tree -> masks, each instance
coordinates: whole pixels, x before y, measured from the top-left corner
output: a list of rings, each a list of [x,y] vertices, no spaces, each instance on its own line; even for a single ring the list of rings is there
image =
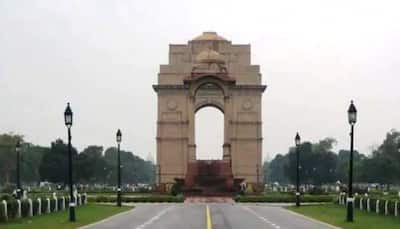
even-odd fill
[[[76,165],[77,175],[77,181],[83,183],[88,183],[103,182],[104,170],[106,166],[106,162],[102,156],[103,148],[102,146],[96,146],[92,145],[84,149],[77,157]]]
[[[315,184],[319,185],[325,183],[331,183],[335,181],[336,177],[335,171],[337,162],[337,155],[331,150],[336,142],[336,140],[332,138],[326,138],[316,143],[304,142],[299,146],[300,162],[300,175],[302,184]],[[292,147],[287,155],[288,161],[286,165],[284,165],[284,171],[285,175],[289,178],[290,182],[295,183],[296,181],[296,171],[297,167],[296,158],[296,148]]]
[[[266,175],[267,178],[265,179],[269,182],[277,182],[283,184],[288,183],[288,179],[284,171],[284,167],[286,166],[288,159],[287,157],[280,154],[277,154],[273,160],[269,163],[267,167],[267,171],[269,171]]]
[[[22,148],[21,157],[21,177],[22,181],[31,183],[40,181],[40,175],[39,170],[42,160],[43,156],[45,153],[51,151],[49,147],[36,146],[29,143],[25,143]]]
[[[400,131],[392,130],[387,133],[386,137],[382,144],[372,153],[372,157],[368,160],[366,160],[366,164],[363,167],[364,171],[363,174],[366,179],[371,182],[377,182],[387,184],[389,190],[389,185],[395,183],[399,183],[400,179],[398,175],[400,172]]]
[[[1,180],[4,184],[6,187],[10,182],[11,174],[14,174],[15,169],[16,165],[16,153],[15,148],[17,140],[18,141],[22,142],[23,140],[23,136],[21,135],[16,135],[12,133],[8,133],[10,134],[1,134],[0,137],[0,178]]]
[[[69,172],[68,163],[68,146],[60,138],[51,143],[51,147],[49,151],[44,153],[39,171],[41,180],[45,180],[51,182],[68,184],[68,170]],[[77,154],[77,150],[72,146],[72,152],[73,162],[77,161],[76,160]],[[76,176],[76,168],[74,171],[74,176]]]
[[[121,173],[122,183],[150,183],[154,182],[154,176],[155,168],[153,162],[145,161],[141,158],[135,155],[131,152],[121,150],[121,162],[122,168]],[[109,147],[111,148],[106,149],[104,156],[106,163],[109,176],[108,180],[112,183],[116,184],[117,174],[117,152],[118,154],[117,148],[113,147]]]

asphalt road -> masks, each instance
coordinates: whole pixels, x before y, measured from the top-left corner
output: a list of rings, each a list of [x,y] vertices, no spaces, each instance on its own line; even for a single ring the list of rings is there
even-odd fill
[[[225,203],[211,204],[186,204],[138,204],[135,209],[121,214],[84,228],[99,229],[195,229],[332,229],[333,227],[314,221],[293,213],[279,206],[248,204],[229,204]]]

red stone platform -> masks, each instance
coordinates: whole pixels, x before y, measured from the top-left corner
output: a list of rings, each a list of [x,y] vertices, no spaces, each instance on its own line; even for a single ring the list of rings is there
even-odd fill
[[[230,161],[220,160],[196,160],[198,161],[188,163],[187,173],[184,182],[184,190],[185,194],[190,195],[216,196],[216,195],[232,193],[233,191],[233,178],[231,166]]]

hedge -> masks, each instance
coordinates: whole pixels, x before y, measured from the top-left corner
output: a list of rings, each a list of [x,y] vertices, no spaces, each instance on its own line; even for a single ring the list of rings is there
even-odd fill
[[[4,210],[4,205],[1,199],[0,202],[0,222],[4,222],[8,220],[17,218],[18,212],[18,201],[15,199],[11,199],[7,198],[7,217]],[[29,200],[21,200],[21,217],[29,217],[30,213],[30,207]],[[58,199],[50,198],[50,212],[55,212],[56,200],[58,205],[58,211],[61,211],[62,202],[62,198],[56,198]],[[37,216],[39,211],[39,203],[38,199],[32,199],[32,212],[33,216]],[[45,199],[41,199],[41,214],[46,214],[48,211],[48,207],[47,198]],[[86,195],[80,195],[82,204],[87,203]],[[65,209],[68,209],[69,201],[68,196],[65,200]],[[78,199],[77,202],[78,204]]]
[[[271,196],[266,195],[267,196],[237,196],[235,199],[236,202],[262,202],[281,203],[295,203],[296,201],[296,196],[294,195]],[[331,196],[327,195],[305,195],[300,197],[300,201],[303,202],[331,202],[335,199]]]
[[[126,196],[127,197],[122,196],[122,202],[179,202],[183,202],[184,198],[181,196],[142,196],[138,197]],[[116,197],[104,196],[98,196],[96,197],[88,197],[89,202],[116,202]]]

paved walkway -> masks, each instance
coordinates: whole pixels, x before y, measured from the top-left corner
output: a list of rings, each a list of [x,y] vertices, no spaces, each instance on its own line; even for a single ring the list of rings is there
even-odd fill
[[[181,204],[137,204],[135,209],[115,216],[99,223],[85,227],[83,228],[104,229],[329,229],[334,227],[312,220],[291,212],[280,206],[272,206],[264,204],[260,205],[254,204],[234,204],[224,203],[196,204],[185,203]]]

